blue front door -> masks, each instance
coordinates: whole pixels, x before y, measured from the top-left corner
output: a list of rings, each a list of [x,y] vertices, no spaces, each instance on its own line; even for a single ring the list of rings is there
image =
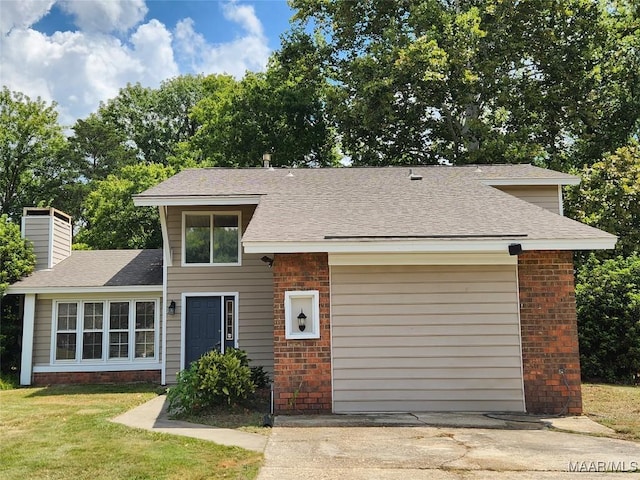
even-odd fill
[[[205,353],[213,349],[221,350],[222,340],[222,298],[218,296],[212,297],[187,297],[186,302],[185,367],[189,367],[190,363],[198,359]]]

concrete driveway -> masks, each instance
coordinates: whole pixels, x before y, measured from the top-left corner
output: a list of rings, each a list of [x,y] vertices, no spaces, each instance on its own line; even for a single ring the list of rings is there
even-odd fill
[[[445,417],[412,415],[403,417],[361,418],[351,421],[347,418],[326,417],[322,419],[278,419],[265,449],[265,461],[257,480],[321,479],[325,480],[420,479],[492,479],[548,479],[579,478],[583,480],[621,477],[625,479],[640,478],[640,444],[614,439],[550,430],[544,422],[513,422],[479,416],[447,416],[455,421],[444,421]],[[597,426],[588,426],[589,419],[577,420],[579,425],[597,430]]]

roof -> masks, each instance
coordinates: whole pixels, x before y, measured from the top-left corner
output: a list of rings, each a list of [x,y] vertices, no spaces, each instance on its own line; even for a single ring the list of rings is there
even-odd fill
[[[503,250],[505,244],[518,242],[526,249],[571,249],[612,248],[617,237],[556,214],[500,191],[490,185],[562,185],[579,183],[579,177],[527,165],[483,165],[479,166],[451,167],[447,166],[313,169],[201,169],[186,170],[135,197],[136,205],[228,205],[251,203],[258,205],[242,239],[245,251],[252,253],[320,251],[339,252],[366,251],[434,251],[459,250],[462,246],[470,251]],[[411,180],[410,172],[417,176],[421,180]]]
[[[67,292],[72,293],[86,291],[98,292],[131,291],[160,291],[162,287],[163,274],[162,269],[162,250],[113,250],[73,251],[70,256],[56,265],[51,269],[37,271],[9,287],[8,293],[38,293],[53,292],[60,293]]]

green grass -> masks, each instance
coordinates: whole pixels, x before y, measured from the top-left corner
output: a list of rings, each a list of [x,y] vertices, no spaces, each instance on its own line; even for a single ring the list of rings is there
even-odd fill
[[[625,386],[598,384],[582,384],[583,412],[595,421],[615,430],[620,438],[636,441],[640,441],[640,386]]]
[[[19,384],[19,380],[16,374],[10,374],[0,373],[0,390],[8,390],[16,388]]]
[[[0,393],[0,478],[5,479],[156,479],[255,479],[263,456],[240,448],[231,448],[200,440],[132,429],[107,420],[156,396],[155,386],[68,386],[6,390]]]

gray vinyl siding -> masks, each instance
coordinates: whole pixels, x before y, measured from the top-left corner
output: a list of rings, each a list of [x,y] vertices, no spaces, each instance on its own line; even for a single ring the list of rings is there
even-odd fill
[[[539,186],[496,186],[495,188],[528,202],[541,207],[554,213],[561,214],[559,194],[558,191],[559,187],[555,185],[541,185]]]
[[[516,266],[333,266],[331,270],[334,409],[337,413],[388,411],[524,411],[521,364]]]
[[[242,253],[241,266],[192,266],[182,267],[182,211],[241,211],[243,233],[256,206],[244,206],[217,208],[213,207],[172,207],[168,208],[167,223],[173,265],[167,269],[167,302],[175,301],[177,314],[167,317],[167,349],[166,378],[168,383],[175,383],[176,374],[181,368],[181,322],[183,307],[181,300],[183,293],[215,293],[219,292],[238,293],[238,347],[246,351],[253,365],[264,366],[271,374],[273,370],[273,272],[260,259],[262,255]]]
[[[35,269],[38,270],[49,268],[49,252],[50,216],[25,216],[24,221],[25,230],[24,233],[25,238],[32,242],[36,259],[36,264]]]
[[[53,265],[55,265],[66,258],[71,254],[72,234],[71,224],[56,217],[52,217],[54,223],[53,244]]]
[[[52,299],[43,299],[37,298],[35,309],[34,339],[33,350],[33,361],[34,365],[50,365],[51,343],[52,339],[51,335],[52,323]]]

